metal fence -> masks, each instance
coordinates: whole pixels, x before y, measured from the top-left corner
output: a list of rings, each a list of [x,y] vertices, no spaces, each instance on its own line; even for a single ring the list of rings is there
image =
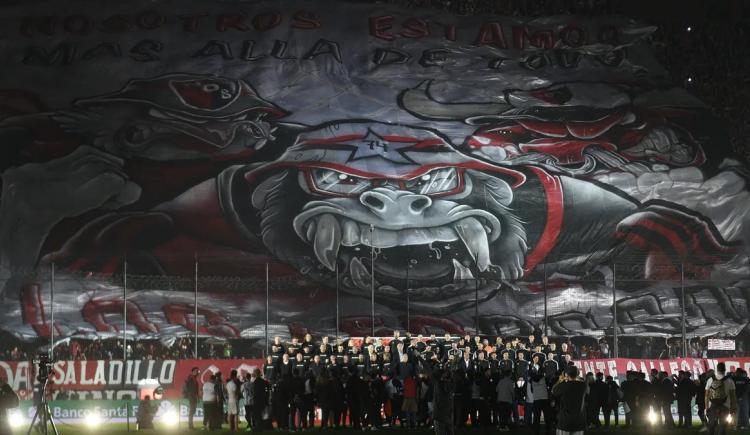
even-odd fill
[[[704,276],[682,263],[647,272],[660,279],[643,279],[643,262],[615,261],[579,278],[549,272],[544,264],[537,267],[537,275],[510,282],[483,276],[453,280],[438,287],[428,287],[410,276],[406,264],[402,282],[381,283],[373,273],[365,279],[331,270],[329,279],[304,275],[286,264],[221,256],[203,257],[199,254],[179,255],[159,273],[143,273],[150,265],[138,258],[119,259],[117,268],[109,273],[72,272],[52,263],[36,270],[23,287],[21,330],[49,340],[51,350],[62,337],[90,337],[119,338],[124,350],[133,340],[191,336],[194,354],[198,356],[198,342],[212,337],[253,339],[265,350],[276,334],[285,339],[309,333],[334,337],[390,335],[392,330],[410,331],[414,334],[468,333],[489,336],[523,336],[530,335],[607,337],[616,357],[623,337],[644,336],[680,337],[680,355],[689,355],[688,339],[716,334],[735,335],[748,325],[750,300],[750,287],[720,281],[716,276]],[[5,325],[10,330],[14,323],[6,318]]]

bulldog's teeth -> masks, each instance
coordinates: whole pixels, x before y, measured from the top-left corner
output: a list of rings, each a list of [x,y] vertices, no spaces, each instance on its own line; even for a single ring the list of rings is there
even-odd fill
[[[368,247],[381,248],[390,248],[399,245],[399,236],[397,231],[388,230],[376,227],[371,230],[371,226],[364,224],[359,224],[360,238],[360,243]]]
[[[392,286],[388,285],[382,285],[377,288],[379,294],[386,296],[399,296],[401,295],[401,291]]]
[[[313,244],[315,255],[322,264],[332,271],[334,271],[337,256],[341,241],[341,227],[337,218],[330,214],[323,214],[318,220],[315,235],[315,239]]]
[[[314,241],[314,239],[316,232],[316,227],[317,227],[316,223],[314,219],[310,219],[312,220],[309,220],[307,226],[306,235],[307,241],[312,242]]]
[[[371,282],[372,276],[365,267],[362,263],[358,257],[354,257],[350,262],[349,269],[349,273],[355,286],[364,289],[369,289],[372,283]]]
[[[453,259],[454,273],[454,281],[459,282],[467,280],[473,280],[474,277],[470,269],[466,267],[459,262],[455,259]]]
[[[465,245],[469,253],[472,257],[477,265],[479,271],[484,272],[488,267],[490,263],[489,246],[486,232],[483,226],[476,218],[468,217],[454,224],[454,228],[456,232]]]
[[[360,243],[360,232],[359,225],[355,222],[348,219],[344,219],[342,229],[343,227],[342,244],[345,246],[354,246]]]

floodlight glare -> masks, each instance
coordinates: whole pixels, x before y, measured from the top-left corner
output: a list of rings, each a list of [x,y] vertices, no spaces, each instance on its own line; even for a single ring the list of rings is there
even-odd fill
[[[94,412],[90,412],[85,418],[85,424],[88,428],[92,429],[96,428],[102,424],[102,419],[100,415],[98,413]]]
[[[7,417],[8,423],[12,429],[16,429],[21,427],[25,425],[25,420],[22,413],[17,409],[9,409]]]
[[[179,423],[179,416],[178,412],[174,410],[170,410],[170,411],[165,412],[162,418],[163,423],[171,427],[177,427]]]

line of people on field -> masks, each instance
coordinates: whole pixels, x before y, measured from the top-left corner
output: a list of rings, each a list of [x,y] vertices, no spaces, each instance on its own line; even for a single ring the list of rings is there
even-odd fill
[[[451,428],[470,424],[477,427],[497,427],[503,430],[522,424],[531,426],[536,434],[541,433],[542,416],[549,434],[559,422],[560,398],[555,396],[554,388],[562,379],[582,381],[586,400],[580,403],[584,428],[601,426],[600,415],[604,415],[604,426],[620,423],[620,404],[624,409],[625,426],[649,423],[649,412],[663,414],[664,425],[674,425],[670,405],[677,399],[680,426],[691,426],[691,411],[693,399],[698,405],[701,419],[706,425],[712,419],[706,412],[708,386],[717,375],[709,372],[694,380],[689,372],[681,372],[676,378],[657,371],[650,375],[630,371],[621,386],[611,377],[590,373],[580,379],[567,373],[572,363],[564,343],[559,349],[544,336],[538,343],[532,335],[528,341],[496,339],[494,345],[478,337],[435,339],[401,338],[397,332],[387,345],[366,338],[360,347],[342,342],[332,345],[326,337],[316,344],[308,334],[302,341],[294,339],[286,344],[276,337],[263,368],[241,380],[233,373],[223,387],[220,375],[211,387],[202,386],[205,413],[208,427],[220,427],[225,400],[230,428],[238,429],[237,412],[240,406],[228,403],[244,398],[248,426],[259,429],[271,427],[272,423],[281,429],[295,430],[313,427],[316,409],[320,409],[323,427],[351,426],[357,428],[399,425],[403,427],[433,426],[449,416]],[[739,427],[747,425],[747,375],[739,369],[720,384],[736,386],[736,400],[726,410],[739,417]],[[441,375],[435,377],[435,373],[448,373],[452,383],[452,405],[450,413],[436,412]]]

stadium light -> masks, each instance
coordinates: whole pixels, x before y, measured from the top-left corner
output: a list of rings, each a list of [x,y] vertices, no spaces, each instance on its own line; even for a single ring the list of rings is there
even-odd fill
[[[656,425],[658,421],[658,417],[655,411],[650,406],[647,418],[650,424],[652,425]]]
[[[171,410],[164,413],[162,417],[162,422],[169,427],[174,428],[179,425],[179,413],[175,410]]]
[[[688,31],[686,32],[690,32],[692,31],[692,27],[691,26],[687,26],[686,30]]]
[[[98,427],[102,424],[102,419],[100,415],[96,412],[92,411],[85,416],[85,425],[90,429],[94,429]]]
[[[17,429],[25,425],[25,420],[22,413],[17,409],[10,409],[7,416],[8,423],[12,429]]]

